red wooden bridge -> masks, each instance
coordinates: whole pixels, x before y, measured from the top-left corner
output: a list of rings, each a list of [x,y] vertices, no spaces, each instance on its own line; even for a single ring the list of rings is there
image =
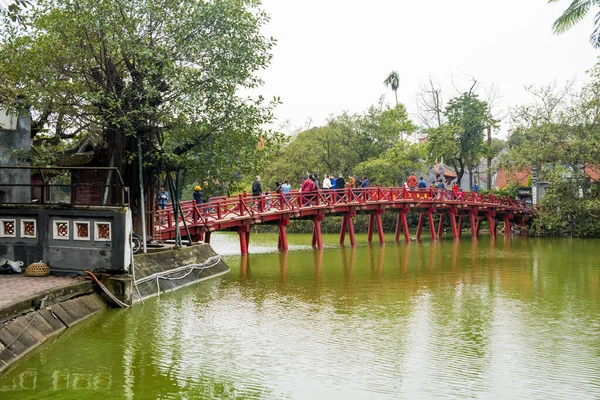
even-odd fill
[[[398,214],[394,239],[399,240],[402,232],[407,243],[411,240],[406,214],[413,211],[419,215],[416,238],[420,240],[425,218],[428,223],[431,239],[436,241],[442,236],[444,219],[449,218],[454,240],[460,239],[463,228],[463,220],[468,219],[473,237],[478,237],[480,221],[485,218],[488,222],[491,236],[496,236],[497,221],[504,221],[506,234],[510,234],[511,225],[515,224],[523,228],[534,213],[533,207],[527,203],[506,197],[497,197],[492,194],[480,194],[472,192],[455,192],[431,188],[412,190],[400,187],[373,187],[303,192],[293,191],[288,194],[275,194],[252,197],[244,193],[237,196],[213,198],[208,203],[196,204],[192,201],[181,202],[181,212],[175,222],[171,206],[155,212],[154,237],[158,240],[174,239],[178,228],[182,238],[189,232],[193,241],[203,241],[209,244],[211,232],[222,230],[238,231],[242,256],[248,254],[251,224],[273,224],[279,226],[279,248],[283,253],[288,251],[286,227],[291,219],[313,220],[312,246],[322,249],[321,223],[327,214],[342,216],[340,244],[344,244],[347,231],[351,246],[356,246],[353,218],[358,213],[369,214],[368,241],[372,242],[373,232],[377,230],[380,243],[385,243],[381,215],[387,210],[395,210]],[[435,216],[438,224],[436,229]]]

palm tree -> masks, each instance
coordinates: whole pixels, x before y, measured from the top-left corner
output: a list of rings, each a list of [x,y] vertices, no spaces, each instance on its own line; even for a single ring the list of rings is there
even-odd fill
[[[558,19],[554,22],[553,27],[554,33],[559,34],[563,33],[572,28],[577,23],[584,19],[591,8],[596,6],[600,6],[600,0],[573,0],[569,6]],[[594,30],[589,39],[592,46],[596,48],[600,48],[600,12],[596,14],[594,21]],[[560,0],[549,0],[549,2],[555,2]]]
[[[391,88],[394,92],[395,95],[396,105],[398,105],[397,90],[399,86],[399,82],[400,80],[399,75],[397,71],[392,71],[387,78],[383,82],[386,87],[391,87]]]

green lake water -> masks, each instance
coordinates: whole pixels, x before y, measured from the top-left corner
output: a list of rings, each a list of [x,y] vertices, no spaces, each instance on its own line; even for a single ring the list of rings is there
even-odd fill
[[[394,244],[391,235],[385,246],[338,247],[336,235],[325,235],[326,249],[320,252],[309,247],[310,235],[290,235],[290,253],[282,256],[276,252],[277,235],[252,234],[249,258],[237,257],[238,243],[236,235],[214,234],[214,249],[225,255],[232,271],[227,275],[151,299],[128,310],[106,310],[37,349],[0,377],[0,399],[416,399],[439,398],[542,399],[600,399],[600,240],[510,238],[431,242]],[[358,236],[357,243],[366,243],[366,236]]]

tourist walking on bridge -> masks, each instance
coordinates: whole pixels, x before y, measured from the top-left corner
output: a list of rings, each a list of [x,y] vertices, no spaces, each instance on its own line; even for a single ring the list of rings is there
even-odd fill
[[[289,202],[290,196],[291,186],[288,181],[289,180],[285,180],[283,184],[281,185],[281,189],[283,194],[287,201],[288,200]]]
[[[456,182],[457,181],[453,182],[453,185],[451,189],[452,193],[452,199],[455,200],[458,198],[459,187],[458,186]]]
[[[194,187],[193,198],[195,202],[195,204],[202,204],[203,202],[203,193],[200,186],[198,185]]]
[[[328,175],[326,174],[325,173],[324,178],[322,183],[322,187],[324,190],[328,190],[331,189],[331,182]]]
[[[312,192],[316,190],[316,186],[313,180],[312,179],[311,175],[307,175],[307,177],[302,183],[301,187],[301,191],[302,195],[301,200],[304,200],[306,203],[306,205],[311,205],[311,202],[309,197],[306,193]]]
[[[169,200],[169,195],[168,191],[166,191],[164,186],[161,186],[157,196],[157,200],[158,208],[161,210],[165,210]]]
[[[368,188],[370,187],[370,183],[367,177],[365,176],[363,176],[360,187],[363,188]]]
[[[256,176],[255,180],[252,185],[252,196],[260,196],[262,193],[262,187],[259,176]]]
[[[413,172],[408,178],[406,182],[409,188],[410,189],[412,190],[416,188],[418,184],[417,178],[416,177]]]
[[[349,184],[351,188],[357,187],[356,186],[356,180],[353,175],[350,175],[349,178],[348,184]]]
[[[340,174],[336,180],[336,188],[342,191],[345,189],[346,183],[344,179],[342,174]]]
[[[423,177],[420,177],[420,179],[417,186],[418,186],[419,189],[423,189],[428,187],[428,185],[426,181],[425,181]]]
[[[252,195],[253,197],[257,197],[262,195],[262,186],[260,180],[260,176],[256,176],[255,180],[252,185]],[[262,201],[259,201],[259,211],[263,211]],[[255,203],[253,201],[253,207]]]

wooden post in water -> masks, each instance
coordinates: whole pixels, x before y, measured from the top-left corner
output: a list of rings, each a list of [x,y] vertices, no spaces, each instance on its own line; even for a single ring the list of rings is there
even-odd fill
[[[282,218],[279,222],[279,231],[278,248],[280,252],[287,253],[288,251],[288,244],[287,239],[286,228],[289,224],[289,217],[282,217]]]
[[[352,210],[351,211],[344,213],[340,234],[340,245],[344,245],[345,241],[346,228],[348,231],[351,247],[355,247],[356,243],[354,231],[353,220],[352,218],[356,211]]]
[[[244,232],[244,228],[243,226],[238,228],[238,233],[240,241],[240,251],[242,256],[244,256],[248,255],[248,248],[246,240],[246,232]]]
[[[428,217],[429,226],[430,230],[430,233],[432,241],[436,241],[437,240],[436,233],[435,224],[433,216],[433,211],[430,207],[427,211]]]
[[[421,213],[419,215],[418,225],[417,228],[416,239],[419,240],[420,240],[421,236],[423,223],[424,215],[425,214]]]
[[[368,244],[371,244],[372,242],[373,231],[374,219],[375,216],[372,212],[370,215],[369,213],[368,232]]]
[[[383,228],[382,224],[381,215],[383,212],[383,210],[378,210],[375,214],[375,218],[377,225],[379,239],[380,245],[384,245],[385,244],[385,240]]]
[[[437,233],[437,238],[439,239],[442,237],[443,233],[444,214],[440,214],[439,219],[439,223]]]
[[[490,232],[491,237],[495,238],[496,236],[496,227],[495,212],[491,211],[490,210],[487,214],[487,218],[489,226]]]
[[[453,235],[454,240],[458,240],[459,238],[459,234],[456,219],[457,210],[456,208],[452,208],[451,210],[450,208],[449,216],[451,224]]]

